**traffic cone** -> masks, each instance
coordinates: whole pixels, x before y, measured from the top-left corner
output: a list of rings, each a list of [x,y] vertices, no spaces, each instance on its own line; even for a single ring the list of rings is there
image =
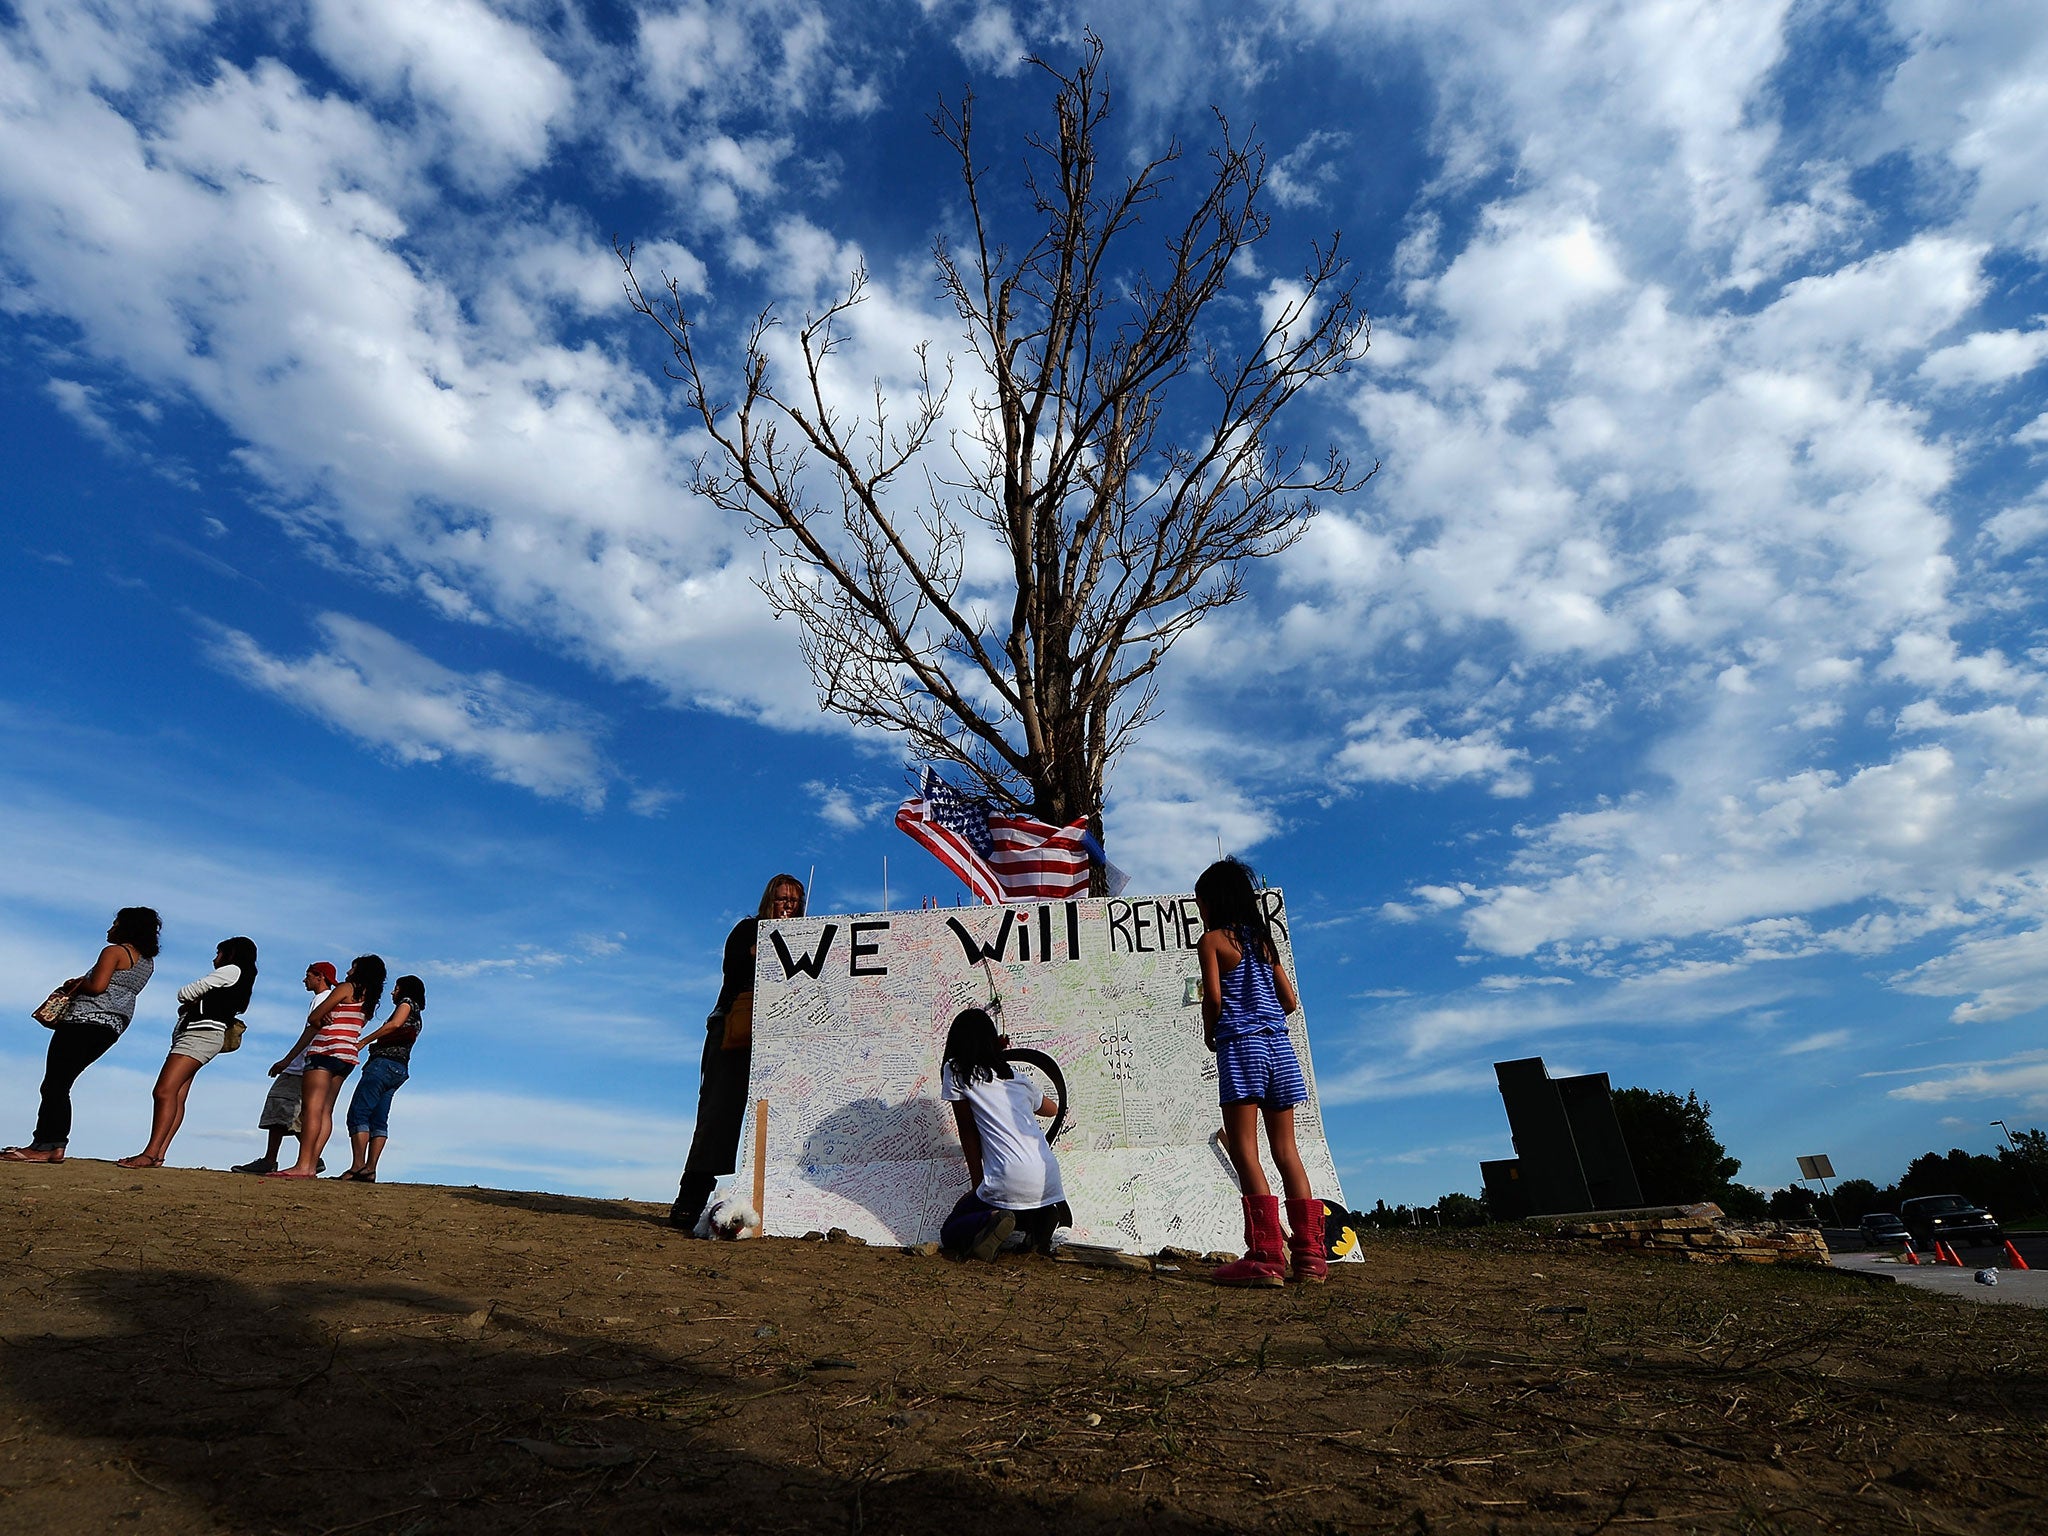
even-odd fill
[[[1902,1251],[1902,1263],[1917,1266],[1921,1263],[1910,1237],[1906,1242]]]
[[[1948,1263],[1959,1268],[1966,1267],[1953,1245],[1944,1245]]]
[[[2010,1239],[2003,1244],[2003,1250],[2011,1266],[2019,1270],[2027,1270],[2031,1268],[2019,1253]]]

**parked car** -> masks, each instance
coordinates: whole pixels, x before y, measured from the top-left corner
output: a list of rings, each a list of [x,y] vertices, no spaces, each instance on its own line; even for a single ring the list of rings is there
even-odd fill
[[[1901,1203],[1899,1215],[1918,1250],[1930,1251],[1937,1239],[1953,1247],[1959,1244],[1995,1245],[2003,1241],[2003,1233],[1992,1214],[1977,1207],[1962,1195],[1951,1194],[1912,1198]]]
[[[1909,1237],[1905,1224],[1896,1213],[1872,1213],[1864,1216],[1859,1223],[1861,1234],[1866,1248],[1881,1249],[1903,1249]]]

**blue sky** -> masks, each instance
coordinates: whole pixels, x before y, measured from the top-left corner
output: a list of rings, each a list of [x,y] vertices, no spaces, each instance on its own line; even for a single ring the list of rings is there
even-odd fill
[[[624,309],[610,238],[679,277],[723,347],[763,302],[801,312],[865,260],[876,287],[856,321],[848,377],[901,385],[918,341],[957,346],[927,255],[960,211],[926,112],[971,82],[986,159],[1013,171],[1047,100],[1023,53],[1072,58],[1083,25],[1106,40],[1118,159],[1207,141],[1213,104],[1270,146],[1273,234],[1240,275],[1245,313],[1328,231],[1342,230],[1376,325],[1366,362],[1299,405],[1293,430],[1384,466],[1168,662],[1161,720],[1113,773],[1106,840],[1143,889],[1183,890],[1221,842],[1287,888],[1336,1159],[1354,1202],[1430,1200],[1508,1148],[1489,1063],[1516,1055],[1706,1097],[1748,1180],[1785,1183],[1806,1151],[1884,1183],[1921,1149],[1992,1146],[1991,1118],[2039,1124],[2048,1108],[2047,658],[2039,622],[2048,456],[2048,13],[2033,4],[1107,4],[557,4],[360,0],[265,6],[15,0],[0,7],[0,627],[0,1006],[16,1018],[86,961],[113,905],[164,910],[166,983],[200,973],[220,936],[249,932],[265,956],[249,1048],[201,1076],[174,1160],[224,1166],[252,1149],[263,1066],[290,1035],[302,963],[374,948],[429,982],[431,1027],[395,1120],[394,1175],[665,1198],[687,1141],[718,942],[774,869],[817,870],[815,910],[874,908],[959,887],[889,824],[907,778],[900,750],[821,717],[793,644],[752,588],[761,550],[685,489],[694,445],[651,334]],[[135,1151],[168,1027],[168,984],[78,1091],[82,1155]],[[26,1022],[0,1045],[0,1122],[27,1133],[42,1037]]]

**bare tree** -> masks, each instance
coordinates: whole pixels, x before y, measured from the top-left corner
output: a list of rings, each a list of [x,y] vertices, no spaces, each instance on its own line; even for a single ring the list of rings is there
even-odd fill
[[[1291,546],[1325,498],[1365,483],[1334,448],[1316,459],[1274,440],[1275,418],[1303,387],[1338,374],[1364,352],[1369,326],[1334,237],[1259,305],[1218,306],[1234,267],[1269,230],[1259,205],[1264,149],[1236,138],[1222,114],[1198,198],[1164,246],[1164,276],[1133,275],[1122,263],[1131,237],[1173,183],[1178,144],[1106,191],[1098,158],[1110,100],[1097,81],[1102,45],[1092,36],[1071,76],[1035,61],[1056,84],[1054,137],[1032,136],[1026,174],[1032,238],[1016,249],[1000,241],[972,139],[973,96],[934,115],[933,127],[958,158],[970,244],[934,243],[938,279],[964,330],[968,423],[940,442],[956,365],[937,382],[921,347],[918,383],[897,420],[879,382],[870,409],[835,406],[830,361],[847,341],[846,318],[867,294],[866,271],[854,271],[842,298],[802,321],[792,354],[772,308],[753,321],[733,402],[721,397],[674,279],[647,295],[621,249],[632,306],[662,327],[675,353],[671,371],[715,445],[696,465],[694,491],[746,519],[774,546],[761,583],[778,615],[792,615],[824,708],[905,735],[918,758],[964,766],[988,797],[1061,825],[1085,815],[1099,833],[1106,769],[1157,710],[1156,670],[1171,646],[1206,614],[1241,598],[1243,565]],[[996,594],[964,579],[969,533],[979,521],[1008,553],[1008,578]],[[1247,346],[1235,352],[1220,339],[1233,319]],[[786,383],[770,360],[777,347],[791,363]]]

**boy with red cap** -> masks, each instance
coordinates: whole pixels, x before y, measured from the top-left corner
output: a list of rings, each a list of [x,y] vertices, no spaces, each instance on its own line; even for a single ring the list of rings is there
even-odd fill
[[[307,1056],[302,1049],[280,1069],[273,1068],[274,1080],[259,1115],[258,1128],[267,1131],[270,1141],[265,1155],[248,1163],[234,1166],[232,1171],[259,1175],[273,1173],[279,1168],[278,1156],[283,1136],[301,1137],[302,1076]],[[315,994],[311,1007],[315,1010],[337,983],[337,970],[331,962],[321,961],[308,966],[303,984],[308,992]],[[318,1161],[318,1168],[324,1172],[324,1159]]]

